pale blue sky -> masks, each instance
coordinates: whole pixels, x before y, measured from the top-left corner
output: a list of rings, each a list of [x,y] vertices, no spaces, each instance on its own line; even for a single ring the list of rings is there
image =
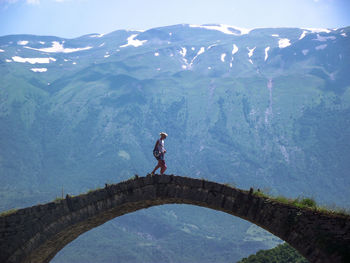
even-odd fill
[[[52,35],[71,38],[91,33],[108,33],[118,29],[143,29],[183,23],[196,24],[217,23],[249,28],[262,27],[298,27],[335,28],[350,26],[350,0],[210,0],[73,0],[0,0],[0,36],[11,34],[23,34]]]

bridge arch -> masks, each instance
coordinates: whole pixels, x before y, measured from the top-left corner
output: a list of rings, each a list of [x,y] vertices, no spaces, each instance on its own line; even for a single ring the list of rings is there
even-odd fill
[[[59,202],[53,202],[19,210],[12,214],[0,217],[0,262],[9,263],[44,263],[49,262],[62,248],[82,234],[116,217],[142,209],[163,204],[187,204],[200,206],[224,212],[239,217],[259,226],[285,241],[296,249],[311,262],[347,262],[350,258],[350,217],[329,215],[306,209],[300,209],[293,206],[273,201],[264,197],[257,196],[250,192],[203,180],[170,175],[157,175],[137,178],[113,185],[106,185],[105,188],[75,197],[67,197]]]

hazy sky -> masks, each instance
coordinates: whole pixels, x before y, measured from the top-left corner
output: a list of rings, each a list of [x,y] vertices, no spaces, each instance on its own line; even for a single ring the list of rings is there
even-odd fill
[[[249,28],[260,27],[299,27],[334,28],[350,26],[350,0],[35,0],[0,0],[0,35],[19,34],[52,35],[71,38],[90,33],[107,33],[119,29],[147,29],[155,27],[184,23],[195,24],[206,24],[210,23],[223,24]]]

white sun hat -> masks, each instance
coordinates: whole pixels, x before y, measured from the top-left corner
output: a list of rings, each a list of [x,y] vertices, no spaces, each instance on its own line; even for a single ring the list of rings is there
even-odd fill
[[[166,138],[168,135],[168,134],[164,132],[160,132],[159,136],[160,134],[160,136],[164,135]]]

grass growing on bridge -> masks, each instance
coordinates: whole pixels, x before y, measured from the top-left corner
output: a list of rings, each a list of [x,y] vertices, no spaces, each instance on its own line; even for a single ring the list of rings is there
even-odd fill
[[[259,189],[253,191],[253,194],[257,196],[263,197],[282,203],[291,205],[301,209],[310,209],[328,214],[334,214],[348,216],[350,215],[349,211],[344,208],[341,208],[337,207],[331,208],[323,206],[318,205],[316,201],[312,198],[308,197],[306,197],[288,198],[283,196],[279,196],[275,197],[268,194]]]
[[[254,195],[267,198],[271,200],[285,204],[291,205],[301,209],[310,209],[327,214],[333,214],[337,215],[350,216],[350,211],[346,210],[345,208],[341,208],[337,207],[331,208],[323,206],[318,205],[314,199],[309,197],[305,197],[289,198],[282,196],[278,196],[276,197],[271,195],[266,192],[259,189],[255,189],[251,188],[250,190]],[[139,175],[135,174],[135,175],[121,182],[127,182],[139,179]],[[95,189],[91,189],[81,195],[90,193],[104,188],[98,187]],[[232,183],[225,183],[226,186],[233,188],[237,188],[235,184],[231,182]],[[65,198],[58,197],[53,201],[58,202],[65,199]],[[106,187],[110,186],[111,184],[106,183],[105,186]],[[206,178],[200,178],[204,181],[208,181]],[[67,194],[71,199],[75,195],[69,195]],[[151,176],[149,173],[147,176]]]
[[[337,207],[331,208],[323,206],[318,205],[314,199],[309,197],[305,197],[289,198],[282,196],[278,196],[276,197],[271,195],[266,192],[259,189],[255,189],[251,188],[249,192],[257,196],[264,197],[277,202],[294,206],[301,209],[309,209],[327,214],[341,215],[346,216],[350,216],[350,211],[346,210],[345,208],[341,208]],[[121,182],[127,182],[139,179],[139,175],[135,174],[135,175]],[[95,188],[97,189],[91,189],[81,195],[90,193],[99,190],[104,189],[100,187]],[[224,185],[233,188],[237,188],[235,184],[231,182],[229,183],[224,183]],[[66,198],[61,197],[57,197],[53,202],[58,202]],[[112,184],[106,183],[105,188],[106,188]],[[71,198],[75,196],[67,194],[66,195]],[[201,178],[202,181],[208,181],[207,179]],[[151,176],[149,173],[147,176]],[[4,213],[8,211],[2,212]],[[63,196],[63,191],[62,194]]]
[[[9,209],[11,210],[4,211],[0,213],[0,216],[6,216],[16,212],[18,209]]]

